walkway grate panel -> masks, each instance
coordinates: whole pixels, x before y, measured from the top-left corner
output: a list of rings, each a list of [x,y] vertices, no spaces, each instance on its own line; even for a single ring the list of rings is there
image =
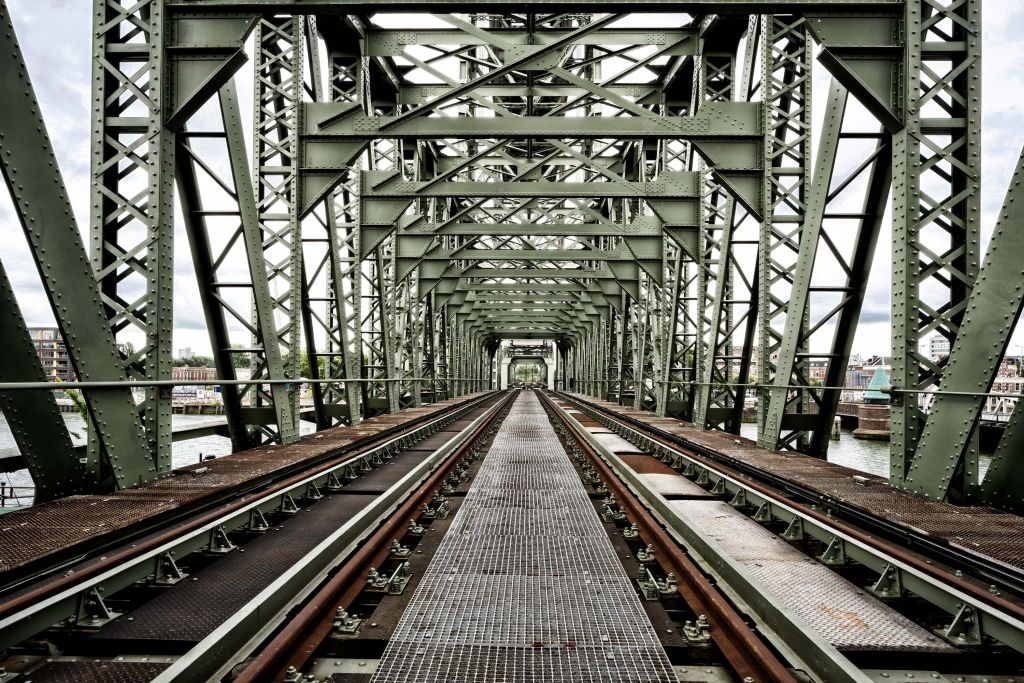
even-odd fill
[[[373,678],[373,683],[417,683],[477,681],[633,681],[638,683],[676,680],[669,662],[581,482],[533,392],[523,392],[499,430],[466,497],[402,617]]]

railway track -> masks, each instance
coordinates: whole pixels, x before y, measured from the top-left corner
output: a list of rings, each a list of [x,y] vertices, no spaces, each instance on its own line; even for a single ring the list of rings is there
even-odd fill
[[[0,597],[0,641],[6,649],[4,683],[15,673],[33,681],[332,681],[338,683],[407,680],[568,680],[879,681],[907,672],[1010,677],[1024,668],[1020,636],[1024,611],[1013,595],[994,593],[935,561],[830,515],[826,509],[687,448],[658,430],[564,394],[513,392],[481,397],[316,459],[313,464],[111,551],[88,559],[68,575],[47,575]],[[771,560],[788,585],[750,559]]]
[[[895,534],[883,533],[893,526],[883,519],[835,501],[790,480],[784,480],[677,437],[661,429],[568,394],[556,394],[560,417],[572,421],[570,410],[585,421],[590,420],[626,446],[621,453],[602,445],[597,435],[584,432],[582,437],[599,456],[602,466],[612,468],[619,487],[658,518],[658,523],[699,557],[704,570],[722,579],[736,600],[745,603],[762,624],[776,624],[776,645],[804,652],[818,650],[815,660],[837,666],[817,672],[826,680],[840,680],[839,671],[860,669],[873,658],[866,652],[840,653],[802,636],[809,624],[775,609],[776,601],[763,599],[764,585],[734,568],[740,563],[726,551],[730,543],[709,542],[708,518],[680,512],[681,505],[657,490],[642,470],[668,472],[695,485],[753,524],[768,530],[805,555],[805,559],[847,578],[933,634],[936,642],[950,645],[956,650],[935,653],[949,665],[971,670],[980,651],[988,653],[987,665],[1019,675],[1024,644],[1024,609],[1013,580],[999,586],[988,583],[993,576],[1015,576],[1017,571],[947,547],[940,549],[932,539],[910,541],[908,535],[921,536],[905,529]],[[628,464],[626,459],[646,458],[654,465]],[[916,662],[912,656],[905,656],[902,665],[911,668]],[[874,661],[888,664],[886,657]]]
[[[511,397],[492,393],[433,410],[393,426],[362,427],[359,432],[377,431],[372,436],[356,438],[342,448],[330,448],[276,473],[225,489],[177,514],[143,520],[123,530],[120,546],[105,535],[76,546],[77,563],[69,562],[66,553],[48,553],[49,567],[34,562],[31,577],[19,576],[0,597],[0,647],[37,680],[90,680],[99,675],[87,654],[108,652],[123,655],[106,663],[103,675],[113,680],[203,680],[217,677],[231,647],[241,647],[283,618],[285,611],[353,553],[383,522],[394,523],[396,511],[405,511],[412,491],[450,464],[461,447],[476,440]],[[233,604],[175,604],[175,596],[201,584],[212,585],[219,572]],[[160,624],[139,630],[149,612],[162,610],[180,623],[160,639]],[[144,663],[132,657],[133,650],[145,651]],[[57,651],[71,660],[39,656]],[[175,675],[175,665],[188,671]]]

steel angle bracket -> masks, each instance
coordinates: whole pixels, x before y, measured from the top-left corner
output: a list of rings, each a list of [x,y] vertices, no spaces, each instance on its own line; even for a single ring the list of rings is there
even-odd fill
[[[197,112],[238,70],[247,60],[244,44],[258,22],[258,17],[175,13],[170,20],[169,40],[166,46],[169,90],[169,105],[165,114],[165,125],[172,130],[180,130],[191,116]]]
[[[903,71],[904,49],[901,39],[901,19],[894,14],[831,13],[827,15],[805,14],[808,29],[822,46],[818,59],[834,77],[854,95],[879,121],[891,133],[903,128],[902,112],[904,108],[901,77]]]

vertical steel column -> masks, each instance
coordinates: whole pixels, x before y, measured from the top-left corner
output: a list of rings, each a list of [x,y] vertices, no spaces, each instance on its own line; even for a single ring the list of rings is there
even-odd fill
[[[772,383],[776,371],[774,355],[779,351],[787,319],[796,315],[801,321],[801,332],[806,326],[806,310],[792,310],[789,304],[806,215],[806,201],[811,169],[811,40],[803,17],[770,15],[765,17],[762,32],[762,89],[765,111],[764,205],[766,216],[762,226],[759,250],[759,298],[760,341],[758,358],[760,383],[763,387]],[[773,402],[769,391],[763,388],[760,400],[759,446],[773,449],[784,446],[802,448],[805,435],[795,422],[792,438],[781,443],[779,432],[786,427],[784,413],[807,414],[808,400],[805,389],[786,390],[787,398],[784,403]],[[808,377],[807,362],[802,349],[796,349],[793,371],[798,377]]]
[[[939,333],[954,345],[979,268],[979,218],[981,194],[980,132],[981,42],[981,0],[907,0],[904,17],[905,49],[903,107],[905,126],[893,138],[893,256],[892,385],[900,389],[924,389],[940,385],[945,369],[920,349],[927,336]],[[891,457],[890,482],[915,488],[908,475],[917,453],[918,441],[927,418],[917,394],[895,395],[892,407],[890,450]],[[948,462],[922,461],[922,475],[933,481],[944,475]],[[977,483],[976,462],[971,462],[964,476],[970,488]]]
[[[164,0],[95,0],[93,15],[93,93],[91,225],[91,260],[102,303],[129,378],[137,380],[170,380],[172,364],[173,258],[173,192],[174,134],[164,126],[165,22]],[[120,485],[134,484],[171,472],[171,394],[167,388],[148,388],[141,407],[149,463],[130,463],[141,458],[142,452],[110,453],[110,445],[103,443],[110,457],[119,459],[114,470]],[[134,424],[101,427],[99,431],[125,430],[124,439],[135,444]]]
[[[441,305],[434,315],[434,325],[436,337],[435,356],[437,363],[438,400],[445,400],[451,397],[450,347],[447,323],[447,305]]]
[[[438,371],[438,358],[435,354],[437,346],[435,327],[434,294],[431,292],[426,295],[421,304],[423,352],[420,364],[420,376],[425,380],[430,403],[437,403],[440,399],[440,381]]]
[[[368,394],[365,401],[370,415],[382,412],[395,412],[398,408],[398,383],[394,374],[393,335],[393,322],[389,316],[388,294],[391,288],[388,269],[393,251],[394,236],[392,235],[374,249],[372,254],[362,267],[364,278],[365,313],[361,327],[364,341],[364,375],[371,381],[364,384]]]
[[[254,145],[254,193],[262,239],[267,281],[273,302],[273,315],[262,324],[272,325],[284,358],[284,376],[270,379],[291,379],[300,377],[302,245],[296,193],[298,171],[296,154],[298,149],[297,108],[301,100],[303,23],[302,16],[268,16],[260,19],[255,32]],[[298,412],[299,386],[287,384],[288,410],[277,410],[277,431],[282,442],[287,443],[299,438]],[[258,393],[255,398],[258,406],[265,401]]]
[[[700,329],[695,347],[697,384],[694,389],[693,422],[703,428],[720,428],[733,433],[739,433],[751,360],[757,313],[758,279],[756,258],[744,259],[741,236],[752,228],[753,219],[737,211],[736,201],[707,169],[703,169],[701,251],[702,259],[697,275],[698,322]],[[738,79],[734,79],[735,59],[730,52],[704,50],[697,91],[704,95],[699,101],[724,101],[734,99],[734,89],[738,88],[743,101],[753,100],[753,75],[762,43],[763,26],[759,16],[749,19],[745,40],[745,58],[742,73]]]
[[[355,425],[361,418],[359,382],[353,381],[360,377],[358,292],[359,288],[358,161],[348,168],[340,184],[323,203],[307,217],[302,228],[303,276],[303,329],[311,373],[336,382],[329,384],[313,384],[312,389],[318,427],[323,428],[341,422]],[[356,45],[354,54],[333,53],[329,56],[328,81],[325,86],[320,62],[321,52],[315,17],[307,16],[305,24],[306,65],[309,82],[306,88],[316,102],[330,101],[363,104],[359,75],[362,58]]]

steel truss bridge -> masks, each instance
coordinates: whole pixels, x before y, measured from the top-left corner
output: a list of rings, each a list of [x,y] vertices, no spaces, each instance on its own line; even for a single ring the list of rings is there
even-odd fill
[[[1015,177],[985,259],[980,250],[981,0],[711,0],[567,3],[554,1],[131,0],[96,0],[93,15],[90,225],[77,226],[7,9],[0,8],[4,100],[0,107],[3,172],[89,409],[88,452],[76,452],[45,381],[7,278],[0,272],[0,311],[7,353],[0,354],[1,404],[42,500],[132,487],[170,474],[174,220],[184,222],[235,451],[299,438],[299,384],[313,387],[312,418],[320,430],[490,387],[501,340],[549,340],[557,344],[558,387],[692,421],[698,428],[738,433],[744,404],[756,396],[760,446],[824,456],[875,253],[889,253],[892,266],[892,425],[890,481],[925,497],[1022,509],[1021,479],[1012,475],[1024,436],[1019,409],[1010,421],[983,483],[976,441],[981,410],[1022,305],[1024,245]],[[812,73],[827,75],[821,130],[812,125]],[[951,341],[949,358],[935,363],[920,347],[934,333]],[[238,86],[252,90],[253,120],[243,120]],[[891,243],[877,240],[892,195]],[[235,374],[239,355],[252,367],[248,379]],[[825,364],[824,381],[810,381],[813,363]],[[685,12],[669,23],[647,12]],[[136,405],[130,388],[143,387],[146,399]]]

